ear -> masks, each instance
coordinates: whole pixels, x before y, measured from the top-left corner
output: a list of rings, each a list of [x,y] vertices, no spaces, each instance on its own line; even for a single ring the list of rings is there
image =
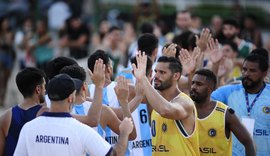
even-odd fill
[[[35,93],[39,94],[41,91],[41,86],[39,85],[37,85],[35,89]]]
[[[181,76],[180,72],[176,72],[176,74],[175,72],[173,76],[174,78],[175,79],[178,81],[179,80]]]

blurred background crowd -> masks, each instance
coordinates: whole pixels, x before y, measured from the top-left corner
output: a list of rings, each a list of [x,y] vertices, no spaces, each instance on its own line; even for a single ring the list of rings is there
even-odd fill
[[[135,0],[131,1],[117,0],[0,0],[0,7],[0,105],[7,107],[17,104],[20,99],[14,79],[18,71],[26,67],[34,66],[44,70],[47,62],[56,57],[61,56],[74,57],[82,66],[86,66],[86,61],[88,56],[97,49],[102,49],[108,52],[113,63],[114,71],[115,75],[128,66],[129,59],[136,54],[137,44],[137,38],[142,34],[147,33],[151,33],[158,37],[160,47],[162,47],[167,43],[176,43],[180,48],[184,48],[192,51],[195,43],[195,35],[200,34],[203,28],[209,28],[213,37],[218,39],[219,42],[225,45],[229,45],[227,51],[235,51],[236,55],[230,54],[226,57],[232,57],[243,58],[255,47],[259,48],[263,47],[270,51],[270,30],[268,29],[270,25],[270,1],[266,0],[165,0]],[[237,23],[228,23],[237,29],[228,29],[224,34],[223,27],[223,21],[229,18],[233,18]],[[238,63],[225,62],[226,68],[234,68]],[[227,40],[237,37],[238,40],[233,40],[234,43],[227,43]],[[224,54],[227,46],[223,46]],[[244,49],[238,49],[243,44]],[[161,56],[161,49],[158,55]],[[240,76],[234,73],[235,77]]]

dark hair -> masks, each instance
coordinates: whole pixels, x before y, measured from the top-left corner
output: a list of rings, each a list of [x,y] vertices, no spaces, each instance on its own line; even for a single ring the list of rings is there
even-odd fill
[[[213,90],[215,90],[217,84],[217,80],[216,76],[211,70],[207,69],[200,69],[196,71],[195,74],[205,76],[207,81],[211,83],[210,84],[214,85],[213,86]]]
[[[37,85],[41,85],[44,82],[45,76],[44,72],[39,69],[31,67],[27,67],[18,73],[16,77],[16,82],[18,89],[22,94],[24,98],[29,97],[31,97],[33,94]]]
[[[108,31],[108,33],[110,33],[116,30],[120,30],[120,28],[116,26],[111,26]]]
[[[86,73],[84,69],[85,68],[80,67],[82,66],[76,65],[69,65],[71,66],[67,66],[63,68],[60,72],[61,73],[69,75],[71,78],[75,78],[81,80],[83,82],[85,82],[86,78]],[[77,90],[75,91],[77,91],[76,94],[79,94],[80,92],[81,87]]]
[[[153,63],[150,57],[148,56],[147,57],[146,73],[147,77],[149,75],[151,70],[152,70],[152,67]],[[137,67],[137,62],[136,57],[132,57],[130,60],[132,64],[134,63]]]
[[[157,62],[169,63],[169,69],[174,73],[179,72],[181,75],[182,71],[182,65],[180,61],[174,57],[161,56],[161,58],[160,56]]]
[[[180,48],[178,44],[176,47],[176,51],[175,58],[179,58],[178,57],[180,54]],[[162,49],[163,51],[164,48],[168,48],[172,43],[168,43],[164,45]]]
[[[172,42],[176,44],[181,48],[188,49],[186,50],[191,50],[195,48],[196,46],[196,41],[195,34],[193,32],[189,31],[186,31],[182,33],[181,34],[174,37],[172,41]]]
[[[152,34],[154,30],[154,28],[152,24],[150,23],[146,22],[142,24],[140,28],[141,33],[143,34],[148,33]]]
[[[223,21],[223,25],[230,25],[236,27],[234,28],[239,28],[239,24],[235,19],[231,18],[229,19],[227,19]]]
[[[257,49],[252,50],[250,54],[255,54],[260,55],[266,59],[267,59],[267,62],[269,62],[269,60],[268,51],[266,49],[262,48],[255,48]]]
[[[263,72],[264,72],[268,70],[268,56],[267,58],[264,56],[257,53],[251,53],[245,58],[244,62],[247,61],[257,63],[259,64],[259,69]]]
[[[239,53],[237,44],[233,42],[230,40],[226,40],[222,42],[222,45],[229,45],[232,49],[234,52]]]
[[[102,59],[104,64],[107,66],[109,63],[109,55],[103,50],[96,50],[93,54],[89,56],[88,61],[88,68],[93,72],[95,64],[95,61],[99,59]]]
[[[154,50],[158,47],[158,41],[157,37],[152,34],[148,33],[147,33],[143,34],[143,35],[139,37],[138,42],[138,50],[143,51],[141,52],[145,52],[146,55],[151,57],[151,54],[152,56]]]
[[[55,75],[58,75],[60,71],[63,67],[76,64],[77,65],[79,64],[73,59],[65,57],[58,57],[50,61],[47,65],[45,69],[45,73],[46,73],[48,79],[52,79]]]
[[[76,65],[69,65],[71,66],[67,66],[63,68],[60,72],[60,73],[64,73],[68,75],[73,78],[76,78],[84,82],[86,79],[86,73],[84,69],[85,68],[80,67],[82,66]]]

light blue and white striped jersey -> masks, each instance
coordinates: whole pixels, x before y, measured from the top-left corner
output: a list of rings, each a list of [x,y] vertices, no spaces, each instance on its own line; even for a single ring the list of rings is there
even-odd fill
[[[136,127],[137,138],[135,140],[131,141],[132,145],[132,150],[134,155],[139,156],[151,156],[152,154],[151,129],[150,131],[148,112],[147,105],[142,103],[135,109],[135,110],[132,114],[133,119]],[[136,80],[131,71],[133,70],[131,68],[127,68],[117,75],[121,76],[119,75],[123,76],[135,85]]]
[[[88,101],[83,102],[85,103],[79,104],[75,104],[72,109],[71,113],[74,114],[83,115],[87,115],[88,111],[91,107],[92,103]],[[97,127],[92,127],[95,131],[99,133],[101,137],[103,137],[105,140],[105,132],[100,124],[99,123]]]
[[[118,101],[117,97],[115,93],[114,88],[116,86],[116,82],[111,82],[107,87],[103,88],[103,96],[102,103],[108,106],[116,108],[120,107],[120,105]],[[114,145],[118,142],[118,138],[119,136],[115,133],[108,127],[106,127],[105,130],[105,135],[106,133],[105,140],[112,145]],[[90,96],[92,99],[94,95],[95,86],[92,84],[88,85]],[[128,156],[133,155],[131,149],[131,144],[129,141],[128,146],[128,148],[125,155]]]
[[[270,156],[270,85],[266,83],[266,86],[257,100],[251,110],[250,113],[251,118],[255,119],[253,134],[253,139],[256,144],[257,156]],[[247,106],[245,96],[245,91],[241,83],[236,85],[227,85],[219,88],[211,94],[211,98],[222,102],[226,104],[235,110],[237,116],[240,118],[248,116]],[[245,151],[244,146],[237,140],[235,136],[233,138],[233,156],[245,156]],[[258,94],[248,94],[249,106]]]

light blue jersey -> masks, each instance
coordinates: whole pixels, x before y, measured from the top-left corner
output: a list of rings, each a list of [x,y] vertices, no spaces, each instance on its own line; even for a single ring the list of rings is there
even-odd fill
[[[133,120],[136,127],[137,138],[135,140],[131,141],[132,147],[132,151],[134,155],[135,156],[151,156],[152,154],[152,149],[151,134],[150,130],[148,112],[147,105],[142,103],[135,109],[135,110],[132,114]],[[135,84],[136,79],[135,78],[132,73],[131,74],[132,69],[128,68],[123,71],[124,72],[119,73],[119,75],[122,75],[132,83]]]
[[[115,82],[111,82],[107,87],[103,88],[103,96],[102,103],[108,106],[116,108],[120,107],[120,105],[118,101],[117,97],[115,93],[114,88],[116,84]],[[118,142],[118,138],[119,136],[115,133],[108,127],[106,127],[105,130],[105,135],[106,133],[105,140],[112,145],[114,145]],[[88,87],[90,94],[91,98],[93,98],[94,94],[95,86],[92,84],[91,83]],[[129,141],[128,146],[128,150],[127,150],[125,155],[128,156],[133,155],[131,149],[131,144]]]
[[[270,156],[270,85],[266,83],[266,86],[250,111],[250,117],[255,119],[253,134],[253,138],[256,145],[257,156]],[[241,83],[236,85],[230,85],[224,86],[219,88],[211,94],[212,99],[220,101],[226,104],[235,110],[236,114],[240,119],[243,117],[247,117],[248,115],[246,100],[245,91]],[[233,138],[233,156],[245,156],[245,151],[244,146],[237,140],[235,136]],[[258,94],[248,94],[248,99],[250,105],[257,95]]]

